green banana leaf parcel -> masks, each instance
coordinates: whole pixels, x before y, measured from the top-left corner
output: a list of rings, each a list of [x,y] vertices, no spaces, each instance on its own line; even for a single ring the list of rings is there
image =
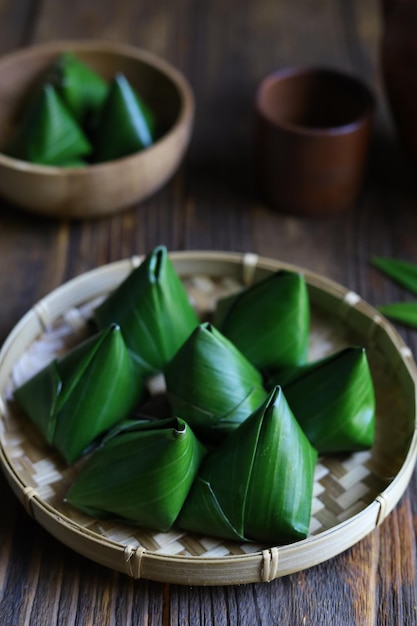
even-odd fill
[[[304,275],[294,272],[281,270],[236,294],[219,301],[215,313],[214,324],[246,357],[254,366],[261,370],[265,370],[288,367],[305,363],[307,356],[310,324],[309,298]]]
[[[201,462],[206,452],[189,427],[183,420],[174,418],[165,420],[129,421],[117,427],[109,433],[100,446],[90,457],[67,494],[67,501],[88,514],[97,517],[107,517],[120,518],[147,528],[163,531],[168,531],[174,523],[188,494]]]
[[[54,360],[15,391],[14,398],[48,443],[57,449],[68,464],[75,462],[96,439],[120,420],[127,418],[141,398],[144,391],[144,384],[134,368],[119,327],[112,325],[88,339],[58,360]]]
[[[165,246],[157,246],[108,297],[94,312],[94,319],[100,329],[113,322],[120,325],[127,346],[139,368],[151,375],[163,370],[166,365],[199,323],[197,315],[190,303],[184,287],[171,262]]]
[[[267,393],[264,388],[261,374],[242,354],[239,350],[210,323],[206,322],[199,325],[164,370],[168,397],[172,405],[174,413],[187,421],[197,435],[204,441],[219,441],[235,429],[265,400]]]
[[[215,450],[209,453],[203,463],[178,519],[179,526],[188,531],[242,541],[252,540],[273,544],[290,542],[304,538],[308,535],[311,512],[314,475],[317,453],[308,441],[293,415],[281,389],[273,389],[264,403]]]

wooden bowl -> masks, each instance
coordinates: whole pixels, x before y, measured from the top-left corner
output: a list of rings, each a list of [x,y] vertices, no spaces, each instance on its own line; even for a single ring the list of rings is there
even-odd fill
[[[30,211],[56,217],[77,218],[88,218],[114,213],[142,201],[160,189],[178,168],[189,142],[194,118],[194,97],[191,87],[182,74],[165,61],[147,52],[124,44],[95,41],[58,41],[28,48],[10,54],[0,59],[0,148],[4,146],[17,124],[28,95],[55,58],[63,51],[71,51],[106,79],[111,80],[116,72],[123,73],[132,86],[137,89],[153,110],[159,123],[166,131],[154,145],[138,153],[106,163],[71,169],[37,165],[0,154],[0,195],[10,202]]]
[[[53,291],[34,306],[15,327],[0,350],[0,464],[11,487],[30,515],[53,536],[86,557],[133,577],[186,585],[221,585],[264,582],[322,563],[352,546],[383,522],[404,493],[413,472],[417,456],[416,406],[417,369],[410,351],[392,325],[355,293],[332,281],[299,267],[251,254],[204,251],[171,252],[170,256],[199,315],[204,319],[212,313],[218,299],[260,280],[280,269],[302,272],[306,278],[311,306],[310,360],[317,359],[349,345],[362,345],[366,347],[375,387],[377,405],[375,442],[371,450],[319,458],[316,469],[309,538],[280,546],[227,541],[185,532],[177,528],[165,533],[151,531],[112,520],[100,520],[82,513],[65,502],[65,495],[78,470],[76,465],[68,467],[44,441],[11,401],[12,391],[48,362],[84,337],[87,321],[99,300],[118,286],[143,259],[135,257],[103,266],[77,277]]]

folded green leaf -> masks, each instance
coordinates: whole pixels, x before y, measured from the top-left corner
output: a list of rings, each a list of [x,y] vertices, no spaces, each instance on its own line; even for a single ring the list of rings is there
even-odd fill
[[[145,527],[162,531],[169,531],[184,503],[205,453],[205,449],[194,436],[189,426],[179,418],[153,421],[129,422],[118,427],[105,438],[101,446],[93,453],[67,494],[68,502],[87,513],[96,517],[114,517],[121,518]]]
[[[407,289],[414,294],[417,295],[417,264],[401,260],[378,257],[372,257],[372,264],[396,282]]]
[[[19,127],[18,131],[6,149],[6,153],[16,158],[39,164],[56,166],[79,159],[89,154],[92,148],[87,138],[53,87],[46,83],[34,99]]]
[[[214,451],[206,457],[178,519],[179,525],[185,530],[234,540],[252,540],[268,543],[284,543],[305,538],[308,533],[310,521],[315,467],[317,453],[308,441],[290,410],[281,389],[276,387],[260,407]]]
[[[198,318],[188,299],[186,291],[171,262],[165,246],[157,246],[145,259],[95,311],[94,318],[100,329],[113,322],[120,324],[126,344],[134,359],[141,369],[152,374],[163,369],[198,324]]]
[[[375,423],[375,397],[373,384],[365,349],[360,347],[349,347],[318,361],[279,374],[270,381],[271,384],[281,384],[288,402],[299,423],[312,445],[322,454],[355,451],[369,448],[373,444]]]
[[[265,399],[267,394],[264,389],[261,375],[233,344],[209,323],[204,323],[196,328],[165,369],[165,377],[168,395],[175,414],[185,419],[202,439],[220,439],[239,426]]]
[[[97,162],[102,162],[120,158],[142,150],[153,144],[153,117],[150,111],[136,93],[127,80],[122,74],[118,74],[112,81],[108,96],[103,106],[94,136],[95,153],[93,158]]]
[[[58,450],[67,463],[71,463],[81,456],[87,447],[112,426],[129,415],[143,394],[144,384],[133,367],[131,358],[125,346],[119,327],[113,325],[90,338],[72,350],[60,359],[55,360],[16,390],[14,396],[16,401],[50,444]]]
[[[306,360],[308,348],[309,332],[309,304],[307,288],[304,277],[299,273],[281,270],[237,294],[219,301],[213,322],[225,336],[233,342],[255,367],[262,370],[301,364]]]
[[[387,317],[397,322],[404,324],[413,328],[417,328],[417,302],[398,302],[379,306],[377,307],[380,312]]]
[[[49,81],[54,85],[57,91],[77,121],[82,126],[87,122],[89,117],[96,114],[101,109],[109,91],[109,84],[97,73],[88,65],[81,61],[77,56],[70,52],[63,52],[55,61],[50,69],[48,76]]]

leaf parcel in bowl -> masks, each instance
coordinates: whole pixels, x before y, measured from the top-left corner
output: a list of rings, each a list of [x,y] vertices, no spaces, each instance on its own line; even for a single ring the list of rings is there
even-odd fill
[[[103,105],[94,134],[94,162],[103,162],[112,160],[138,152],[152,145],[155,125],[153,115],[149,109],[136,93],[123,74],[117,74],[111,83],[108,95]]]
[[[306,360],[308,347],[310,318],[308,293],[304,277],[299,273],[281,270],[263,280],[236,294],[219,301],[215,312],[214,323],[225,336],[234,343],[255,367],[265,370],[302,364]]]
[[[79,124],[83,127],[88,126],[91,119],[96,117],[108,95],[109,89],[109,84],[96,72],[88,65],[71,52],[67,51],[59,55],[51,67],[48,73],[48,79],[51,84],[54,85],[58,93]]]
[[[9,156],[41,165],[63,166],[74,161],[81,161],[92,152],[92,147],[87,137],[70,113],[53,86],[49,84],[45,84],[34,98],[16,134],[5,150]]]
[[[196,328],[165,369],[165,377],[168,394],[174,413],[187,421],[202,440],[219,440],[238,427],[265,399],[267,394],[264,388],[261,374],[242,354],[239,350],[210,323],[206,322]]]
[[[128,416],[142,396],[144,387],[143,382],[132,365],[132,361],[124,342],[120,329],[116,324],[111,326],[77,346],[61,358],[53,361],[16,390],[13,395],[17,403],[39,430],[49,444],[58,450],[67,463],[72,463],[78,459],[90,444],[116,423]]]
[[[28,105],[23,112],[19,125],[4,151],[10,156],[37,164],[61,167],[82,167],[87,165],[121,158],[150,147],[156,140],[158,122],[153,111],[136,91],[123,74],[118,73],[109,82],[69,50],[60,54],[47,69],[36,89],[27,96]]]
[[[183,420],[173,418],[164,420],[128,422],[117,427],[107,435],[100,446],[91,456],[67,494],[68,502],[90,515],[97,517],[111,517],[122,518],[144,527],[161,531],[168,531],[176,520],[190,489],[206,451]]]
[[[139,368],[151,374],[161,371],[170,360],[199,323],[197,315],[190,303],[184,287],[171,262],[165,246],[157,246],[144,260],[108,297],[94,312],[94,319],[100,329],[113,322],[120,325],[127,346]]]
[[[327,454],[362,450],[371,447],[374,439],[375,419],[375,396],[373,384],[365,349],[361,347],[348,347],[322,359],[291,370],[286,374],[281,372],[269,382],[273,384],[281,384],[290,407],[311,443],[322,454]]]
[[[317,453],[308,441],[291,412],[281,389],[276,387],[262,405],[214,451],[209,453],[204,461],[179,517],[178,524],[185,530],[239,541],[253,540],[272,544],[289,542],[305,538],[308,534],[311,514],[313,482]]]

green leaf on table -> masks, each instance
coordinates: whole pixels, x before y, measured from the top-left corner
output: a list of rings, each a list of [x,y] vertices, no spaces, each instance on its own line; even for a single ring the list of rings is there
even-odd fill
[[[377,307],[380,312],[387,317],[395,321],[411,327],[412,328],[417,328],[417,302],[398,302],[379,306]]]
[[[376,268],[380,270],[393,280],[410,291],[413,294],[417,295],[417,264],[405,261],[394,259],[379,257],[373,257],[371,262]]]
[[[264,388],[261,374],[242,354],[236,347],[213,326],[207,322],[198,326],[165,369],[165,377],[168,394],[174,413],[187,421],[197,435],[204,440],[219,440],[238,427],[265,399],[267,394]]]
[[[83,131],[67,108],[54,88],[49,84],[45,84],[36,95],[28,108],[16,134],[6,149],[6,153],[16,158],[38,164],[56,166],[80,159],[90,153],[92,149],[89,141]]]
[[[307,358],[310,318],[308,293],[304,277],[298,273],[281,270],[237,294],[219,301],[215,312],[214,323],[225,336],[234,343],[255,367],[262,370],[280,367],[286,367],[303,363]]]
[[[66,105],[80,125],[84,126],[92,116],[97,114],[100,110],[109,92],[109,84],[96,72],[88,65],[71,52],[67,51],[59,55],[53,64],[48,74],[48,79],[55,87],[57,91]]]
[[[296,418],[312,445],[322,454],[357,451],[371,447],[374,439],[375,419],[375,393],[365,349],[361,347],[348,347],[322,359],[285,372],[280,372],[269,380],[270,385],[281,384],[287,400]]]
[[[121,518],[142,526],[161,531],[168,531],[176,520],[190,489],[206,450],[194,435],[190,427],[182,420],[173,418],[165,420],[130,421],[117,427],[109,433],[100,446],[90,457],[69,491],[66,498],[72,505],[95,517],[112,517]]]
[[[144,388],[143,382],[133,367],[131,358],[124,343],[119,327],[112,325],[105,330],[81,343],[61,358],[53,361],[14,392],[15,400],[49,443],[58,450],[67,463],[72,463],[80,457],[89,445],[116,423],[129,415],[142,396]]]
[[[214,451],[209,453],[203,462],[197,477],[178,519],[179,526],[188,531],[235,540],[253,540],[272,544],[289,542],[305,538],[308,534],[311,512],[314,475],[317,453],[308,441],[297,422],[288,405],[281,388],[274,388],[262,405]]]
[[[113,322],[120,325],[127,346],[139,368],[151,374],[161,371],[196,327],[199,322],[197,315],[190,303],[184,287],[170,260],[165,246],[157,246],[129,275],[94,312],[94,319],[99,328],[104,328]]]
[[[154,132],[154,122],[153,115],[149,109],[136,93],[123,74],[117,74],[111,83],[109,93],[103,106],[94,134],[94,162],[103,162],[120,158],[142,150],[152,145]]]

